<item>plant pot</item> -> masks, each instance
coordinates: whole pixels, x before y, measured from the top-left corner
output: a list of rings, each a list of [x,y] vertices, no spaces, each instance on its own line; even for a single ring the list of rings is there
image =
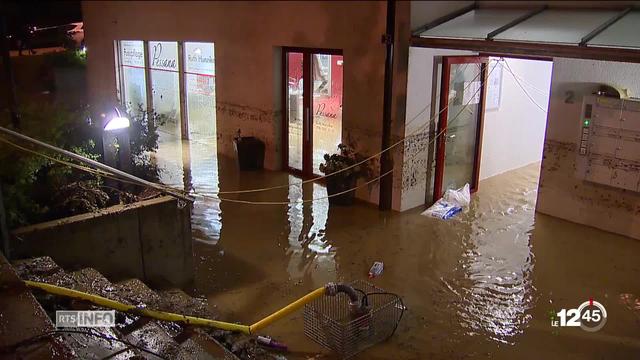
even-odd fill
[[[332,195],[341,193],[348,190],[356,187],[357,179],[355,176],[344,176],[337,175],[333,176],[326,177],[327,194],[330,195],[329,199],[330,204],[346,206],[353,204],[355,197],[355,189],[347,192],[336,196],[331,196]]]
[[[241,137],[241,138],[234,140],[234,150],[235,148],[237,162],[240,170],[260,170],[264,168],[265,143],[254,137]]]

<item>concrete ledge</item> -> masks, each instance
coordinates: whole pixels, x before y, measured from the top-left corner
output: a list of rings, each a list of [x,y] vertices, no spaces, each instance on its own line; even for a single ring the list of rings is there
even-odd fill
[[[34,342],[30,341],[40,336],[44,336],[54,330],[53,324],[43,309],[17,275],[15,271],[1,253],[0,256],[0,360],[29,359],[68,359],[72,357],[69,351],[63,344],[52,337],[45,337],[40,341]]]
[[[193,258],[190,220],[191,214],[190,206],[180,207],[177,199],[166,196],[126,205],[118,205],[92,213],[84,214],[33,225],[17,229],[12,232],[12,255],[17,258],[49,256],[61,266],[71,268],[92,267],[111,278],[138,278],[147,283],[158,286],[185,286],[193,281]]]

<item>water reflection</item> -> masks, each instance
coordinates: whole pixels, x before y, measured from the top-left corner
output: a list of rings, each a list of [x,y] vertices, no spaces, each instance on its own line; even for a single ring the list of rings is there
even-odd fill
[[[532,316],[527,312],[534,306],[534,288],[532,284],[533,256],[530,242],[530,238],[534,223],[533,203],[535,205],[536,183],[532,181],[527,189],[511,191],[507,190],[498,197],[493,193],[477,194],[468,212],[455,221],[462,238],[464,250],[455,273],[458,274],[451,280],[460,298],[457,313],[463,327],[468,335],[485,335],[496,341],[513,344],[513,337],[523,332]]]
[[[215,137],[193,139],[183,141],[170,134],[160,132],[159,146],[153,157],[160,170],[160,181],[165,184],[203,195],[207,195],[207,198],[198,197],[194,203],[192,218],[192,230],[196,240],[214,244],[219,240],[222,224],[221,220],[220,201],[216,195],[219,190],[217,150]]]
[[[305,198],[301,186],[290,186],[287,199],[291,202],[287,212],[290,231],[288,237],[289,247],[287,251],[289,262],[287,270],[292,279],[299,279],[309,272],[309,268],[314,262],[321,263],[325,266],[335,265],[333,259],[334,255],[331,251],[332,245],[325,240],[325,235],[329,206],[328,199],[323,199],[312,203],[310,217],[305,217],[305,208],[308,212],[309,205],[298,202]],[[313,191],[311,195],[314,198],[326,197],[327,193],[324,186],[317,184],[313,184]],[[300,182],[299,178],[289,175],[289,183]],[[309,232],[303,233],[305,227],[309,227]]]
[[[482,182],[468,212],[448,221],[425,218],[419,215],[419,209],[400,214],[379,212],[374,206],[330,207],[325,199],[314,203],[293,203],[287,206],[253,206],[224,202],[223,209],[225,213],[223,238],[194,243],[197,290],[219,309],[222,320],[251,323],[330,281],[364,280],[373,261],[384,261],[385,269],[381,276],[370,281],[383,288],[402,295],[409,309],[392,339],[377,345],[361,355],[360,359],[381,358],[442,359],[465,358],[515,359],[523,357],[574,358],[634,358],[639,347],[632,347],[614,336],[637,334],[640,311],[638,276],[640,269],[637,259],[640,242],[534,213],[539,164],[500,175]],[[270,186],[300,181],[296,177],[280,172],[238,172],[234,166],[211,159],[205,163],[208,170],[196,168],[195,153],[208,154],[211,150],[196,150],[192,141],[190,152],[191,175],[178,171],[178,187],[183,175],[197,191],[214,191],[220,178],[224,190]],[[548,320],[548,310],[578,305],[591,295],[602,300],[613,320],[597,335],[602,339],[552,333]],[[268,328],[269,335],[287,341],[294,359],[324,352],[322,348],[307,339],[302,331],[302,314],[298,313]],[[309,185],[270,192],[237,196],[242,199],[260,201],[293,201],[327,196],[323,185]],[[195,236],[208,237],[197,228],[221,229],[218,199],[208,203],[197,200],[193,226]],[[567,257],[577,249],[580,255]]]

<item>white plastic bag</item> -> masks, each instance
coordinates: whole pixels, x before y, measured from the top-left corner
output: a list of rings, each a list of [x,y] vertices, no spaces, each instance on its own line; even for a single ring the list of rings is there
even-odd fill
[[[431,207],[424,211],[421,215],[433,217],[446,220],[454,216],[470,205],[470,189],[469,184],[465,184],[465,186],[456,190],[447,190],[442,198],[435,202]]]

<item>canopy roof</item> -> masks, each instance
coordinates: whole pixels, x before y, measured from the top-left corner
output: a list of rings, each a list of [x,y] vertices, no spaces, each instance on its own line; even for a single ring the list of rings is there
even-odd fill
[[[540,7],[536,8],[482,8],[472,5],[441,18],[424,26],[414,33],[412,40],[414,46],[451,48],[493,52],[512,52],[533,55],[559,56],[593,58],[640,61],[640,10],[629,7],[621,9],[610,8],[592,9],[576,9]]]

